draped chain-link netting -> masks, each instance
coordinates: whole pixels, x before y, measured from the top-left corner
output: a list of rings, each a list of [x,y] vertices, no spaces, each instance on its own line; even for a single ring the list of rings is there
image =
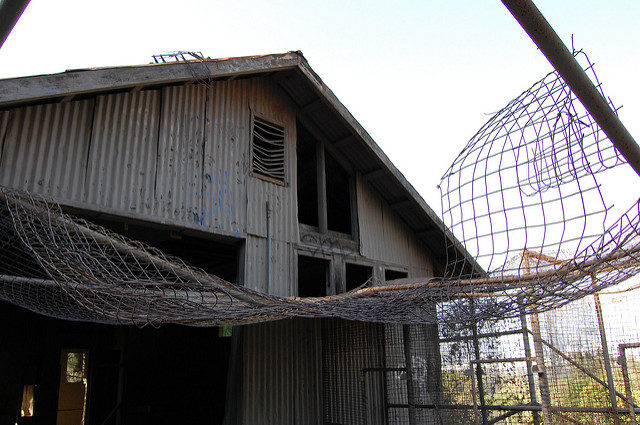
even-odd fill
[[[108,323],[152,324],[177,323],[212,326],[259,322],[291,317],[333,317],[353,320],[392,323],[470,323],[485,319],[517,317],[523,312],[540,312],[555,308],[628,278],[638,272],[640,208],[639,203],[613,218],[599,176],[625,162],[558,74],[553,71],[495,114],[476,134],[447,171],[440,184],[447,237],[442,249],[471,254],[449,257],[445,276],[427,279],[405,279],[379,284],[371,281],[354,291],[329,297],[300,299],[272,296],[230,283],[150,247],[63,213],[54,200],[7,188],[0,190],[0,225],[2,229],[0,252],[0,299],[58,318]],[[590,63],[585,68],[597,82]]]

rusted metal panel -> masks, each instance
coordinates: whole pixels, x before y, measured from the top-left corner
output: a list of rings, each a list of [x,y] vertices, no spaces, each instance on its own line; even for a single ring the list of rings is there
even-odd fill
[[[82,197],[90,135],[93,100],[84,100],[65,103],[47,104],[16,108],[2,112],[0,120],[0,130],[2,145],[0,165],[0,184],[54,197],[61,200],[78,200]]]
[[[202,211],[204,136],[205,118],[206,87],[202,85],[177,86],[162,88],[162,101],[158,142],[157,162],[154,186],[154,215],[179,223],[191,223],[200,225],[203,218]]]
[[[223,230],[239,236],[246,232],[246,216],[247,194],[246,189],[248,174],[250,132],[250,117],[247,99],[250,82],[243,81],[220,82],[214,83],[207,93],[207,119],[205,127],[205,137],[203,194],[206,206],[205,221],[210,227],[210,231]]]
[[[268,239],[249,234],[246,239],[245,250],[245,286],[270,294],[285,296],[289,296],[294,293],[293,283],[295,282],[293,269],[295,257],[291,243]],[[270,264],[268,268],[267,264],[267,258],[270,254]]]
[[[248,101],[251,108],[251,112],[264,118],[280,124],[285,128],[285,185],[281,186],[252,176],[247,177],[247,193],[248,197],[247,214],[247,233],[267,237],[268,232],[273,239],[283,241],[298,241],[298,231],[296,185],[296,153],[295,149],[296,133],[295,108],[281,90],[276,87],[271,81],[262,79],[246,80],[251,83]],[[270,228],[267,230],[267,202],[270,210]]]
[[[89,149],[85,190],[85,202],[115,210],[144,215],[149,215],[154,205],[154,189],[156,170],[156,160],[158,152],[158,128],[161,98],[160,90],[145,91],[107,95],[97,97],[93,125],[91,144]]]
[[[429,275],[428,273],[431,268],[430,260],[424,248],[407,225],[398,217],[396,213],[383,198],[358,176],[357,183],[358,214],[360,233],[361,251],[363,256],[389,264],[407,267],[412,270],[411,275],[415,277]]]
[[[244,327],[243,354],[244,358],[242,410],[242,423],[247,425],[276,424],[321,424],[319,385],[317,345],[319,341],[319,322],[315,320],[292,319]]]

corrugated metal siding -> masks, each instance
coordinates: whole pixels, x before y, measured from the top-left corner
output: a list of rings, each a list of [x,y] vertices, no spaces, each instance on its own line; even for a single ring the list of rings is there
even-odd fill
[[[245,327],[243,347],[244,369],[243,376],[242,423],[247,425],[278,424],[290,424],[309,425],[322,423],[319,410],[318,375],[318,364],[317,346],[319,339],[319,322],[307,319],[294,319]]]
[[[409,266],[411,276],[426,276],[430,275],[431,266],[429,258],[425,250],[406,224],[402,221],[383,198],[358,176],[357,181],[358,214],[361,248],[361,252],[363,256],[390,264]]]
[[[294,289],[293,285],[294,280],[293,263],[295,259],[293,249],[291,243],[274,240],[271,241],[271,286],[269,286],[267,267],[268,239],[248,234],[246,239],[245,248],[245,276],[244,285],[253,289],[268,293],[277,295],[288,296],[292,294]]]
[[[154,190],[158,141],[158,128],[161,97],[160,89],[130,93],[123,93],[100,96],[96,99],[96,105],[87,170],[85,199],[87,203],[129,213],[151,215],[154,202]]]
[[[3,135],[0,168],[0,184],[31,191],[40,194],[53,196],[62,200],[73,200],[80,199],[82,194],[89,141],[91,117],[93,106],[93,100],[86,100],[57,104],[47,104],[16,108],[3,112],[0,121],[0,130]]]
[[[266,205],[268,201],[271,211],[271,237],[277,240],[286,241],[297,241],[299,238],[298,231],[296,185],[296,152],[295,148],[296,132],[295,110],[288,99],[268,80],[252,80],[249,102],[253,113],[258,114],[264,118],[281,124],[285,126],[286,186],[281,186],[252,177],[248,177],[247,191],[249,202],[247,208],[247,232],[255,235],[267,237],[266,218]]]
[[[158,145],[156,174],[154,191],[155,205],[154,211],[157,216],[176,222],[186,223],[191,222],[199,224],[202,217],[203,161],[204,150],[205,106],[207,91],[204,85],[190,85],[181,87],[167,87],[162,90],[162,102]]]
[[[250,118],[247,98],[249,88],[253,81],[216,82],[207,94],[207,120],[205,130],[204,174],[203,193],[206,209],[203,213],[211,231],[223,230],[239,236],[246,232],[246,208],[247,204],[246,187],[248,176],[248,161],[250,134]]]
[[[268,79],[254,78],[237,81],[216,82],[208,89],[201,84],[105,95],[88,100],[14,108],[0,114],[0,134],[3,138],[1,182],[6,185],[56,197],[73,205],[167,222],[207,231],[221,230],[230,235],[243,236],[247,230],[247,199],[252,199],[249,224],[252,233],[266,237],[265,205],[268,200],[272,209],[272,238],[283,241],[297,240],[297,208],[291,183],[295,181],[295,110],[289,99]],[[286,126],[287,187],[281,187],[249,176],[251,110]]]

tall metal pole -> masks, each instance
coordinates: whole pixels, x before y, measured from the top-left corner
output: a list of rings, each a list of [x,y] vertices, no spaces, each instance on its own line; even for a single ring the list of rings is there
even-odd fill
[[[619,359],[619,363],[622,369],[622,373],[628,407],[632,425],[638,425],[635,413],[635,408],[632,395],[629,378],[626,356],[625,349],[626,349],[625,344],[619,344],[619,351],[620,355]]]
[[[29,3],[29,0],[0,0],[0,47],[2,46],[13,28],[26,8]]]
[[[526,362],[527,378],[529,387],[530,397],[530,401],[532,405],[537,404],[537,400],[535,388],[535,383],[532,366],[532,361],[528,360]],[[523,338],[525,357],[530,359],[531,355],[531,350],[526,316],[523,310],[520,316],[522,329],[523,333]],[[534,425],[540,425],[540,419],[538,411],[533,411],[532,413]]]
[[[534,312],[530,314],[531,321],[531,325],[534,344],[534,348],[536,359],[536,367],[538,376],[538,380],[541,398],[541,404],[543,416],[543,421],[544,425],[552,425],[553,421],[551,409],[551,399],[544,358],[544,352],[538,314]],[[522,254],[524,274],[529,275],[531,267],[529,253],[524,249]]]
[[[617,412],[617,398],[611,363],[606,336],[606,334],[600,299],[597,292],[593,294],[594,299],[597,319],[598,322],[604,363],[607,379],[610,401],[612,409],[612,413],[615,425],[619,425],[620,423],[619,416]],[[595,287],[596,281],[593,275],[592,278],[592,283]]]
[[[536,359],[538,379],[540,390],[542,411],[543,415],[543,423],[546,425],[552,425],[553,421],[551,413],[551,400],[549,388],[548,377],[546,372],[541,334],[538,313],[531,313],[532,332],[533,336]]]
[[[551,26],[531,0],[501,0],[510,12],[569,86],[587,110],[619,151],[640,177],[640,148],[609,105],[606,100],[600,93],[571,53]]]

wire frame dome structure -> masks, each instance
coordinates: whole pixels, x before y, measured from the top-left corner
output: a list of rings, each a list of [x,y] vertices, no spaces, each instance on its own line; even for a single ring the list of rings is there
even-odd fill
[[[552,309],[619,282],[638,272],[640,211],[638,202],[614,218],[599,176],[626,163],[560,76],[553,71],[528,89],[492,117],[469,142],[441,179],[442,215],[449,236],[442,247],[466,251],[485,270],[472,273],[468,257],[448,257],[445,276],[425,279],[403,279],[384,283],[369,282],[348,293],[320,298],[287,298],[265,294],[227,282],[142,243],[63,213],[56,201],[9,188],[0,189],[0,299],[46,315],[71,320],[157,326],[167,323],[213,326],[253,323],[292,317],[332,317],[362,321],[404,324],[433,323],[468,323],[479,320],[505,318]],[[585,54],[578,53],[586,62],[586,70],[601,87]]]

